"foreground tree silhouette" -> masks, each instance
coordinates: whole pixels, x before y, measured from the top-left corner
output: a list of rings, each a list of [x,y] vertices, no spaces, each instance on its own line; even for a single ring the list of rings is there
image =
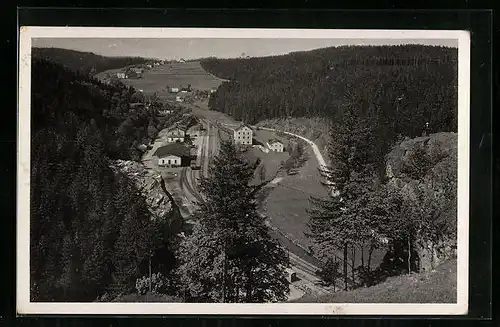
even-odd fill
[[[348,289],[349,285],[355,288],[356,282],[355,270],[356,260],[361,254],[363,267],[365,245],[375,243],[376,237],[376,223],[372,218],[379,206],[370,199],[374,196],[373,183],[373,172],[376,165],[377,155],[370,147],[372,133],[370,123],[373,119],[363,111],[362,93],[354,89],[345,96],[342,112],[332,124],[328,155],[333,165],[322,171],[327,184],[335,186],[336,193],[326,198],[317,198],[311,197],[309,211],[310,217],[308,234],[313,240],[312,248],[316,255],[326,262],[334,260],[338,257],[342,258],[344,290]],[[333,276],[323,276],[324,281],[338,277],[335,270]],[[368,258],[368,270],[371,258]]]
[[[206,302],[270,302],[285,301],[289,290],[285,269],[288,265],[288,258],[284,249],[270,237],[264,218],[257,213],[255,195],[258,188],[249,185],[254,173],[253,168],[243,160],[235,147],[230,143],[224,142],[218,155],[211,164],[208,178],[202,178],[200,188],[206,200],[195,215],[197,222],[192,234],[185,239],[180,249],[182,262],[179,271],[185,286],[184,294],[187,301]]]

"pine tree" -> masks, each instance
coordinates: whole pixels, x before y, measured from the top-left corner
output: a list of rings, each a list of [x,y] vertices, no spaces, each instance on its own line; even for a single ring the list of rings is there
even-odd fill
[[[328,185],[333,185],[337,193],[326,199],[311,199],[310,220],[309,226],[314,243],[313,248],[318,255],[326,261],[331,260],[338,256],[342,256],[344,281],[344,289],[347,289],[349,281],[348,274],[349,268],[351,272],[351,286],[356,284],[355,270],[356,258],[358,253],[364,254],[364,245],[372,243],[374,233],[371,209],[369,205],[374,183],[373,169],[375,165],[373,163],[375,156],[371,154],[371,137],[369,119],[360,91],[349,91],[346,97],[342,113],[333,123],[331,129],[331,139],[328,152],[332,166],[322,170],[322,174],[326,177]]]
[[[255,187],[249,186],[254,174],[253,167],[242,158],[234,146],[228,142],[224,142],[218,155],[210,166],[209,177],[201,179],[200,188],[206,199],[201,205],[196,215],[198,223],[193,232],[182,244],[181,253],[182,264],[180,270],[189,299],[197,301],[238,302],[264,302],[285,301],[289,290],[285,270],[288,263],[285,251],[276,241],[271,238],[263,217],[256,212]]]

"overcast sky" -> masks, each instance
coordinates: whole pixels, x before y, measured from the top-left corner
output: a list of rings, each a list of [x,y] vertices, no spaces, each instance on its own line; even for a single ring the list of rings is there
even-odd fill
[[[179,38],[161,39],[138,39],[124,38],[120,39],[100,38],[39,38],[32,40],[32,46],[37,47],[55,47],[90,52],[106,56],[139,56],[148,58],[171,59],[193,59],[212,56],[223,58],[232,58],[242,55],[254,57],[284,54],[294,51],[302,51],[341,45],[376,45],[411,44],[441,45],[451,47],[458,47],[457,40],[441,39],[414,40],[376,39],[365,40],[359,39],[226,39]]]

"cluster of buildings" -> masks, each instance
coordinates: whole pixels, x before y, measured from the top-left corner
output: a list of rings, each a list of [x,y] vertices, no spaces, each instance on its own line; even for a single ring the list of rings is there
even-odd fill
[[[158,159],[158,166],[174,167],[186,166],[190,163],[192,158],[191,151],[191,147],[187,140],[197,141],[202,134],[203,130],[202,124],[194,116],[189,116],[170,127],[167,131],[166,136],[166,145],[158,148],[154,154]],[[253,146],[254,131],[250,125],[243,124],[231,130],[233,133],[233,140],[236,145],[245,146]],[[284,152],[284,143],[278,139],[274,138],[266,142],[265,152],[273,151],[274,152]]]
[[[176,167],[188,165],[191,161],[192,158],[191,153],[191,145],[186,143],[188,138],[192,141],[197,141],[203,130],[202,124],[197,121],[197,119],[192,116],[187,116],[181,121],[168,128],[166,138],[167,144],[157,149],[153,155],[157,157],[159,166]]]
[[[235,144],[240,145],[252,145],[253,143],[254,133],[252,127],[246,124],[243,124],[233,129],[233,139]],[[284,143],[278,139],[273,138],[266,141],[267,150],[275,152],[284,152]]]
[[[189,86],[185,87],[170,87],[168,91],[171,93],[176,94],[176,102],[184,102],[184,98],[190,91],[191,93],[191,87]]]
[[[128,67],[125,71],[121,71],[116,73],[116,77],[119,79],[136,78],[141,77],[145,69],[151,69],[154,67],[159,66],[164,64],[164,60],[159,60],[161,61],[155,61],[147,64],[141,65],[134,67]]]
[[[116,74],[117,78],[120,79],[137,78],[141,77],[144,70],[143,68],[131,67],[133,68],[128,68],[127,70],[118,72]]]

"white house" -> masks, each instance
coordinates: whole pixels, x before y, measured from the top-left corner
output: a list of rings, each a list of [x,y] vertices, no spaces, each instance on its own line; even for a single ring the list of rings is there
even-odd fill
[[[175,167],[182,166],[184,162],[186,162],[189,157],[189,149],[181,144],[177,144],[176,143],[163,146],[157,149],[154,154],[158,159],[158,165],[160,166]]]
[[[181,128],[177,126],[174,126],[167,131],[167,141],[168,143],[181,142],[181,143],[184,142],[185,138],[185,131]]]
[[[267,146],[269,149],[269,150],[277,152],[283,152],[284,150],[284,144],[280,141],[276,139],[272,139],[267,142]]]
[[[252,144],[253,136],[253,131],[250,126],[244,124],[233,130],[235,131],[234,132],[234,140],[235,144],[251,145]]]
[[[174,155],[170,155],[163,157],[159,157],[158,165],[161,166],[181,166],[181,157]]]
[[[176,102],[183,102],[183,98],[180,96],[176,96]]]
[[[146,67],[149,69],[153,68],[152,67],[151,63],[150,65],[149,63]]]
[[[119,72],[115,75],[117,75],[117,78],[122,79],[126,78],[126,76],[124,72]]]
[[[178,93],[179,92],[179,88],[175,87],[171,87],[173,88],[170,88],[170,92],[173,93]]]

